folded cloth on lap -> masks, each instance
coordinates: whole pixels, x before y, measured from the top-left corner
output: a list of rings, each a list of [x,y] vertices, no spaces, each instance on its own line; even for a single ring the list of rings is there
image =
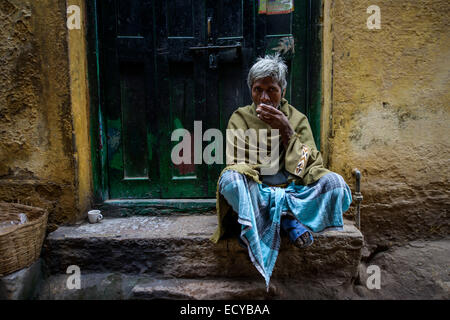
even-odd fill
[[[311,185],[304,186],[291,183],[287,188],[271,187],[263,184],[259,184],[242,174],[229,170],[222,175],[219,184],[219,190],[233,210],[238,213],[238,221],[241,225],[241,239],[247,245],[251,261],[264,278],[268,290],[271,275],[277,258],[281,241],[280,234],[281,217],[290,211],[295,218],[313,232],[320,232],[331,229],[343,229],[343,214],[349,207],[352,201],[350,189],[341,176],[332,172],[327,174]]]

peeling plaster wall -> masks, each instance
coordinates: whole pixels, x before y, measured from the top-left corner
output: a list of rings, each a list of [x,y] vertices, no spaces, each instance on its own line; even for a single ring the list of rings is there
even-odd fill
[[[0,5],[0,63],[2,71],[0,75],[0,201],[18,201],[48,208],[50,213],[49,226],[52,230],[56,224],[75,221],[77,217],[75,189],[75,175],[73,153],[71,108],[66,23],[66,2],[61,0],[1,0]]]
[[[361,211],[362,231],[369,243],[375,244],[399,242],[415,238],[441,237],[449,235],[450,190],[449,186],[450,144],[450,2],[446,0],[367,1],[357,0],[325,0],[326,37],[329,41],[324,47],[325,62],[324,66],[331,69],[332,75],[324,80],[326,114],[331,114],[331,129],[324,128],[330,168],[343,175],[354,190],[354,178],[351,173],[353,168],[358,167],[362,174],[362,191],[364,198]],[[369,15],[365,10],[371,5],[378,5],[381,10],[381,30],[369,30],[365,24]]]

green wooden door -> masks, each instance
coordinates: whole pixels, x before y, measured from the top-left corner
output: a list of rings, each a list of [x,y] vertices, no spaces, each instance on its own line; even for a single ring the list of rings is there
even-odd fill
[[[258,1],[220,0],[131,0],[127,1],[111,0],[97,0],[98,13],[100,70],[102,99],[107,137],[107,170],[110,199],[169,198],[215,198],[217,178],[224,165],[220,164],[207,165],[202,161],[194,161],[195,150],[203,150],[211,141],[203,141],[203,134],[208,128],[217,128],[224,133],[229,117],[236,108],[251,103],[250,93],[246,81],[248,71],[257,56],[278,51],[285,55],[291,71],[287,96],[291,103],[305,113],[306,85],[306,1],[296,1],[295,13],[278,15],[258,15]],[[175,165],[171,159],[172,148],[180,142],[171,140],[172,131],[182,128],[189,132],[191,143],[191,162]],[[295,91],[290,90],[291,84],[295,87]]]

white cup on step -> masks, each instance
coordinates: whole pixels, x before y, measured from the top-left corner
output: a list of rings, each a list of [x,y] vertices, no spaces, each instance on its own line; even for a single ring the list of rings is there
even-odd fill
[[[92,210],[88,211],[88,218],[90,223],[97,223],[101,221],[103,219],[103,215],[102,215],[100,210]]]

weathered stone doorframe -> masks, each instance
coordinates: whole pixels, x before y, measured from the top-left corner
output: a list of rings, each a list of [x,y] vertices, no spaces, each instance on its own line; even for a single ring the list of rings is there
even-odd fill
[[[98,67],[98,52],[96,10],[96,1],[67,0],[67,5],[78,5],[81,10],[82,25],[80,30],[68,30],[68,49],[69,53],[71,96],[73,124],[73,137],[77,199],[78,206],[80,211],[85,211],[89,208],[101,205],[108,197],[108,182],[107,177],[104,173],[106,168],[106,133],[102,118],[101,91],[99,86]],[[320,1],[310,1],[310,28],[307,34],[312,45],[309,49],[310,53],[308,62],[310,75],[308,83],[310,118],[311,126],[314,132],[320,132],[320,137],[316,136],[316,141],[323,154],[327,164],[329,151],[328,137],[331,132],[332,70],[332,50],[330,8],[331,0]]]

